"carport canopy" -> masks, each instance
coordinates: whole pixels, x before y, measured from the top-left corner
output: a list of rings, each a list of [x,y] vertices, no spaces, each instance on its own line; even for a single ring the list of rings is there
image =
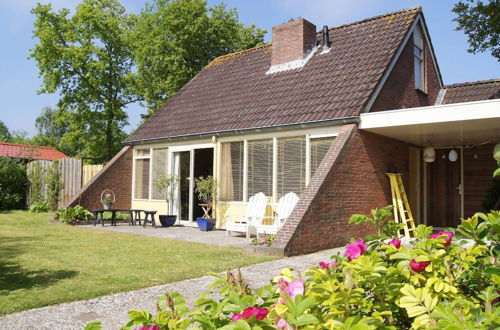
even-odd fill
[[[412,108],[361,114],[359,128],[364,130],[393,138],[420,146],[431,146],[435,147],[477,145],[478,144],[500,142],[500,99],[491,100]]]

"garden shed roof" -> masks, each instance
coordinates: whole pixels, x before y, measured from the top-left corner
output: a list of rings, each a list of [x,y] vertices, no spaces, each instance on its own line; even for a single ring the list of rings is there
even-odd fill
[[[52,147],[27,145],[3,142],[0,142],[0,157],[19,158],[26,159],[49,160],[53,160],[65,158],[69,158],[68,156],[59,151]]]

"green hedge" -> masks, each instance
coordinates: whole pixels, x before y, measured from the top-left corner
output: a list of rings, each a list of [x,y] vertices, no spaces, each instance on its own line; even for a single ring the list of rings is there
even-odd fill
[[[5,157],[0,157],[0,210],[23,209],[26,207],[26,197],[28,186],[28,182],[25,164],[21,161]]]

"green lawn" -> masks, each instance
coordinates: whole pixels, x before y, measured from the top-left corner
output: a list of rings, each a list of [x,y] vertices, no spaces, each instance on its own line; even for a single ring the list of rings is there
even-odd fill
[[[108,232],[49,222],[50,214],[33,214],[23,211],[0,213],[0,315],[33,308],[65,302],[85,299],[202,276],[209,271],[222,271],[231,268],[270,260],[274,257],[246,253],[242,249],[206,245],[190,242],[162,239],[122,233]]]

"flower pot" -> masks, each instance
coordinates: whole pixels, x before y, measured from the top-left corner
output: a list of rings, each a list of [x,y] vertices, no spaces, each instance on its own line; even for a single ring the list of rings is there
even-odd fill
[[[177,215],[159,215],[159,220],[162,226],[165,227],[173,226],[175,224],[177,217]]]
[[[111,210],[113,205],[113,203],[103,203],[103,206],[105,210]]]
[[[205,218],[199,217],[196,219],[197,223],[197,224],[200,230],[205,231],[210,231],[214,229],[215,228],[216,220],[215,218]]]

